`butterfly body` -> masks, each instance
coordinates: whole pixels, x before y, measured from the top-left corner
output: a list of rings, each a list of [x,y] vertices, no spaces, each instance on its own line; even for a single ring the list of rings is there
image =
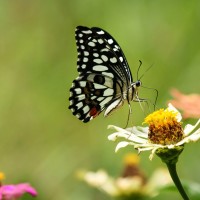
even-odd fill
[[[98,28],[89,28],[81,26],[76,27],[76,41],[78,54],[77,69],[80,75],[74,80],[70,89],[70,99],[69,97],[70,104],[69,108],[76,117],[84,122],[87,122],[99,115],[105,109],[104,117],[108,115],[114,110],[122,106],[125,101],[129,102],[135,99],[137,95],[137,89],[140,85],[140,81],[133,82],[131,72],[125,57],[120,47],[111,35],[102,29]]]

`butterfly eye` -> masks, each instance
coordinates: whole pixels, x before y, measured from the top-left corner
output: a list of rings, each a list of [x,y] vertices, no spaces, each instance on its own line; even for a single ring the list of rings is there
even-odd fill
[[[138,81],[135,82],[136,87],[140,87],[142,84],[142,82],[138,80]]]
[[[84,122],[88,122],[100,114],[105,109],[104,117],[108,115],[114,110],[122,105],[126,99],[129,102],[134,99],[136,91],[134,86],[138,87],[141,85],[141,81],[133,82],[131,72],[127,61],[119,45],[113,37],[109,33],[102,29],[96,27],[90,28],[79,26],[76,28],[75,35],[78,54],[77,69],[80,75],[74,80],[70,90],[69,102],[70,102],[69,108],[76,117]]]

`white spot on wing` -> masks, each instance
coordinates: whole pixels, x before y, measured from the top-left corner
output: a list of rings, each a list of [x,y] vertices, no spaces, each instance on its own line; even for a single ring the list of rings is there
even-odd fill
[[[98,41],[101,45],[104,41],[102,39],[98,39]]]
[[[94,88],[97,89],[105,89],[107,87],[105,86],[100,84],[94,83]]]
[[[84,55],[87,56],[89,55],[89,52],[88,51],[84,51]]]
[[[83,62],[88,62],[88,58],[86,57],[84,57]]]
[[[77,35],[81,38],[83,35],[84,34],[80,33]]]
[[[104,34],[104,31],[102,30],[97,32],[99,34]]]
[[[75,115],[78,119],[79,118],[81,117],[80,113],[79,113]]]
[[[120,61],[123,62],[123,57],[119,57]]]
[[[98,97],[97,100],[100,101],[104,100],[105,97]]]
[[[83,69],[87,68],[86,67],[86,64],[82,64],[81,67]]]
[[[96,96],[92,96],[91,99],[92,100],[96,99],[97,97]]]
[[[114,56],[113,58],[110,58],[110,62],[115,63],[117,62],[117,60]]]
[[[106,52],[110,51],[106,48],[105,48],[100,51],[102,52]]]
[[[88,44],[89,46],[94,47],[95,45],[95,43],[90,41]]]
[[[114,78],[114,75],[112,73],[106,72],[102,72],[102,74],[109,77]]]
[[[104,107],[104,105],[111,101],[113,97],[106,97],[100,104],[101,107]]]
[[[80,101],[85,99],[85,94],[83,94],[78,96],[77,95],[78,101]]]
[[[71,106],[72,105],[74,104],[74,101],[72,100],[69,101]]]
[[[104,85],[110,88],[113,88],[113,80],[109,77],[103,77],[105,78],[105,82]]]
[[[96,71],[105,71],[109,69],[105,66],[103,65],[95,65],[94,67],[93,65],[93,70]]]
[[[79,85],[82,87],[85,87],[86,85],[86,81],[79,81]]]
[[[103,61],[106,61],[104,62],[108,61],[108,57],[106,55],[102,55],[101,57]]]
[[[81,49],[85,49],[85,46],[83,45],[80,46]]]
[[[98,64],[100,64],[104,62],[100,59],[94,59],[93,61]]]
[[[109,96],[113,95],[114,91],[113,89],[109,88],[105,90],[103,94],[105,96]]]
[[[74,88],[75,86],[74,82],[72,82],[72,86],[70,87]]]
[[[73,108],[69,109],[73,112],[72,113],[76,110]]]
[[[81,109],[79,108],[83,107],[83,103],[82,102],[78,102],[80,103],[76,104],[77,109]]]
[[[115,45],[115,48],[119,50],[121,48],[119,46]]]
[[[86,105],[83,109],[84,114],[85,114],[90,110],[89,106]]]
[[[93,33],[92,32],[91,30],[82,30],[82,33],[89,34]]]
[[[99,54],[97,53],[93,53],[94,58],[95,57],[99,57]]]
[[[113,43],[113,40],[112,39],[108,39],[108,43],[111,44]]]
[[[82,92],[80,88],[76,88],[73,90],[77,93],[75,94],[81,94],[81,92]]]

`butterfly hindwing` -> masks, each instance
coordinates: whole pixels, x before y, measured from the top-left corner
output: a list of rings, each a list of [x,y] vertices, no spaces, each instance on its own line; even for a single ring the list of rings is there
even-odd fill
[[[116,92],[116,84],[111,77],[103,76],[100,74],[88,73],[83,76],[81,76],[74,80],[72,86],[70,90],[71,94],[70,100],[70,104],[69,108],[71,109],[73,114],[78,118],[84,122],[87,122],[92,119],[99,115],[104,108],[106,108],[109,103],[113,100]]]

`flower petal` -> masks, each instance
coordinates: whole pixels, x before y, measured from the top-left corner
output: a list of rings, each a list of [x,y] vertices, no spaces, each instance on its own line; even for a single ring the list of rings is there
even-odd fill
[[[110,129],[114,129],[119,132],[123,132],[128,133],[130,132],[125,129],[112,125],[108,125],[109,126],[106,128]]]
[[[200,123],[200,118],[195,125],[187,124],[184,129],[184,135],[186,136],[190,134]]]
[[[143,132],[149,130],[145,127],[146,128],[139,127],[135,127],[127,129],[123,129],[119,127],[113,125],[109,125],[108,128],[113,128],[117,130],[119,132],[116,132],[108,136],[108,139],[112,141],[116,141],[118,137],[124,138],[135,143],[142,144],[142,143],[146,143],[147,141],[148,136],[148,132],[144,133],[146,132]],[[133,130],[133,132],[127,131],[129,130]],[[140,131],[138,130],[142,130],[142,132]]]
[[[149,157],[150,160],[152,160],[156,151],[159,147],[152,149],[152,151]]]
[[[186,137],[182,140],[175,145],[177,146],[182,145],[182,144],[191,142],[195,142],[200,139],[200,129],[197,129],[195,132],[190,135]]]
[[[116,152],[120,149],[125,147],[129,145],[131,145],[131,143],[126,141],[121,141],[123,142],[119,142],[116,147],[115,149],[115,153]]]
[[[9,200],[10,199],[17,199],[23,195],[24,193],[28,193],[33,196],[36,196],[37,195],[37,191],[27,183],[20,183],[22,184],[12,185],[4,185],[0,187],[0,200],[2,195],[5,199]]]
[[[133,126],[135,127],[127,128],[126,130],[132,133],[137,136],[142,138],[146,138],[147,140],[148,137],[149,127]]]

